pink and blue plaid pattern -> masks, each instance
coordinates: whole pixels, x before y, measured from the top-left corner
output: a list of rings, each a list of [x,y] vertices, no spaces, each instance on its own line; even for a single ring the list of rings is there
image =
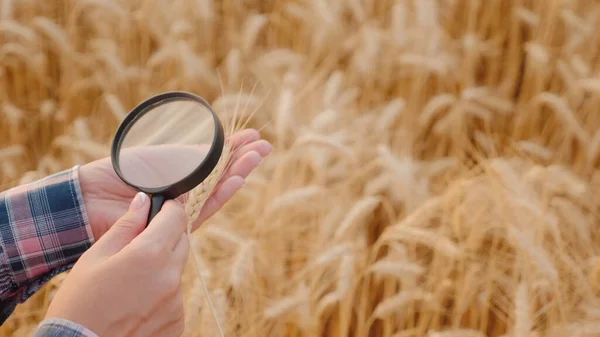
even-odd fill
[[[72,322],[67,320],[57,319],[47,319],[42,322],[40,326],[36,331],[34,337],[98,337],[95,333],[83,327]]]
[[[93,243],[94,239],[86,212],[79,183],[78,166],[41,180],[0,193],[0,324],[4,322],[17,306],[30,297],[54,276],[71,268],[78,259]],[[63,334],[61,336],[85,336],[83,335]],[[82,328],[70,328],[74,331]]]

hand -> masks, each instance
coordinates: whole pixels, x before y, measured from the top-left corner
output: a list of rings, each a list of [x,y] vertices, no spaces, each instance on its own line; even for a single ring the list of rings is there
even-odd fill
[[[80,179],[83,197],[95,240],[100,239],[110,226],[126,212],[130,201],[135,195],[137,191],[123,182],[115,173],[110,158],[103,158],[80,167]],[[261,140],[258,131],[251,129],[247,129],[238,132],[227,139],[232,145],[235,151],[232,158],[232,163],[213,193],[206,203],[194,225],[194,229],[220,209],[235,193],[244,184],[244,180],[258,165],[263,158],[270,153],[272,147],[266,140]]]
[[[138,194],[132,202],[126,214],[122,217],[87,251],[80,258],[56,294],[47,311],[46,318],[66,319],[83,326],[100,336],[166,336],[181,336],[184,328],[184,317],[181,286],[181,276],[188,257],[189,242],[186,234],[187,224],[187,216],[182,205],[176,201],[167,201],[161,210],[145,229],[150,203],[146,195]]]

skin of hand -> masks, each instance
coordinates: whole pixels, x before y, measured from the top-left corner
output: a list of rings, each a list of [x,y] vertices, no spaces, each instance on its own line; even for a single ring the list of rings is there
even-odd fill
[[[188,257],[189,244],[186,233],[187,223],[187,216],[181,203],[172,200],[165,203],[161,210],[145,229],[145,225],[150,206],[149,198],[143,194],[138,194],[131,203],[127,211],[78,261],[56,294],[46,314],[46,318],[55,318],[66,319],[84,326],[101,337],[141,336],[181,336],[184,328],[184,318],[181,285],[181,276]]]
[[[85,206],[95,240],[99,240],[104,234],[127,210],[130,201],[136,195],[137,191],[123,182],[115,173],[110,158],[104,158],[79,167],[80,182]],[[238,132],[229,137],[227,141],[232,143],[234,153],[231,164],[213,193],[206,203],[194,225],[193,230],[220,209],[244,184],[244,180],[272,150],[271,144],[265,140],[261,139],[258,131],[253,129],[246,129]]]

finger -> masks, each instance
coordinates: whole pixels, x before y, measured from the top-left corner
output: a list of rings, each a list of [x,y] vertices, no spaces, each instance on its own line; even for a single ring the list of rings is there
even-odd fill
[[[149,199],[146,194],[139,192],[133,199],[126,214],[117,220],[92,248],[105,256],[112,255],[116,253],[126,246],[140,234],[144,229],[147,219],[150,206]]]
[[[251,171],[257,167],[265,156],[269,154],[272,149],[271,144],[265,141],[259,141],[243,146],[245,147],[239,149],[233,156],[230,164],[223,175],[221,179],[223,181],[233,176],[240,176],[245,179],[249,175]],[[253,154],[249,155],[251,153],[256,153],[260,156],[258,157]]]
[[[214,193],[209,198],[206,202],[198,217],[194,222],[194,229],[201,223],[216,213],[245,183],[244,179],[259,165],[263,158],[256,152],[252,151],[232,164],[229,170],[229,178],[225,176],[223,182],[219,183],[215,189]]]
[[[245,178],[249,173],[245,175],[240,174],[240,172],[235,170],[231,171],[231,166],[251,151],[257,152],[262,157],[264,157],[272,151],[272,146],[267,140],[259,140],[260,138],[258,131],[251,129],[246,129],[236,133],[227,139],[233,143],[234,151],[230,162],[233,164],[227,168],[221,179],[223,181],[230,177],[237,175],[243,176]],[[189,194],[189,191],[175,198],[180,202],[184,204]]]
[[[240,176],[245,179],[251,172],[253,170],[262,162],[262,157],[258,152],[252,151],[242,157],[238,160],[232,163],[229,169],[228,176]]]
[[[189,241],[188,237],[186,233],[182,234],[180,239],[175,246],[173,250],[173,259],[180,269],[184,268],[187,262],[189,255]]]
[[[194,222],[193,227],[193,231],[200,224],[220,210],[225,203],[235,195],[235,194],[245,183],[244,179],[239,176],[234,176],[227,179],[220,184],[206,202],[198,217]]]
[[[228,137],[228,142],[231,142],[232,147],[234,150],[244,145],[260,139],[260,134],[257,130],[253,129],[245,129],[237,132],[232,135],[233,136]]]
[[[182,234],[186,231],[188,217],[182,204],[174,200],[169,200],[163,204],[161,209],[148,225],[147,229],[139,236],[140,240],[148,241],[158,244],[163,245],[172,249],[180,238]]]
[[[242,146],[234,152],[230,161],[234,162],[242,157],[247,153],[253,151],[258,153],[261,157],[265,157],[272,151],[273,147],[268,141],[264,140],[258,140]]]

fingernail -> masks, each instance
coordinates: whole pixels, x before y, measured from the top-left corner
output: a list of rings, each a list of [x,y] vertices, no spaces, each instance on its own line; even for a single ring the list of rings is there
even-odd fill
[[[237,176],[232,178],[235,179],[236,184],[235,185],[235,189],[236,191],[244,186],[246,183],[245,179],[240,176]]]
[[[272,153],[270,152],[274,149],[273,148],[272,144],[268,143],[267,142],[266,150],[266,154]]]
[[[257,152],[256,151],[252,151],[250,154],[251,158],[252,156],[252,161],[254,165],[259,165],[262,160],[262,156]]]
[[[134,198],[130,206],[130,209],[133,210],[141,208],[146,202],[146,201],[148,198],[146,194],[142,192],[139,192]]]

